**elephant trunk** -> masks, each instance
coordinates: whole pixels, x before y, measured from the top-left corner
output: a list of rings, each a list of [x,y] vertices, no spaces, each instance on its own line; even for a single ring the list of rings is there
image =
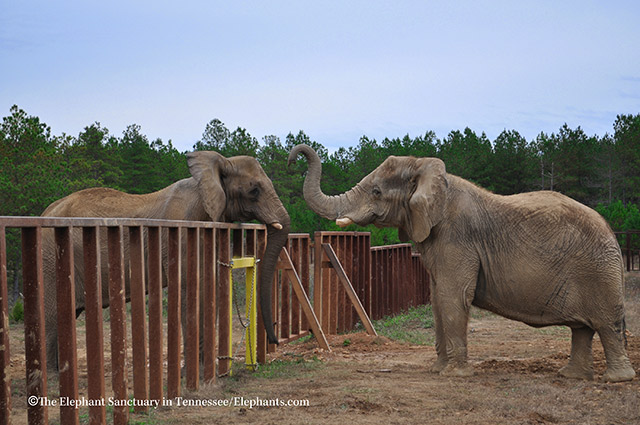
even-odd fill
[[[351,222],[346,220],[342,217],[346,211],[348,206],[353,202],[352,198],[359,189],[358,185],[349,191],[337,196],[328,196],[323,193],[320,186],[320,182],[322,167],[320,159],[315,151],[309,146],[305,144],[301,144],[294,147],[290,152],[288,162],[290,164],[294,162],[299,154],[303,154],[306,158],[308,162],[308,170],[303,187],[303,195],[308,206],[319,215],[330,220],[337,220],[338,225],[343,226]]]
[[[274,323],[272,313],[272,283],[274,273],[280,253],[287,241],[290,227],[290,218],[283,206],[281,207],[283,211],[280,215],[279,226],[268,226],[267,239],[267,245],[262,260],[259,264],[259,299],[261,312],[269,343],[278,344],[278,339],[274,330]]]

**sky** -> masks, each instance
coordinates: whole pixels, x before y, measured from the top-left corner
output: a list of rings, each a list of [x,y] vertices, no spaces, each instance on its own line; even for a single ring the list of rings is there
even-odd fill
[[[504,130],[515,130],[531,141],[541,132],[556,133],[565,122],[571,128],[581,127],[589,136],[611,134],[617,114],[640,114],[640,3],[636,1],[547,0],[455,1],[248,1],[64,1],[0,0],[0,114],[5,117],[14,103],[50,126],[53,134],[76,135],[96,121],[117,137],[131,124],[138,124],[149,139],[169,140],[181,151],[189,150],[200,139],[207,123],[217,117],[231,130],[241,127],[260,140],[267,135],[285,136],[300,131],[332,150],[357,144],[361,136],[378,139],[422,135],[431,130],[442,140],[453,130],[468,128],[493,140]]]

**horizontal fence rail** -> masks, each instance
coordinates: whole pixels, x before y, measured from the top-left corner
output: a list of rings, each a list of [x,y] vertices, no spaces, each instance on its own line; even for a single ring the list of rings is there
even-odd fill
[[[134,408],[137,413],[147,411],[152,399],[162,404],[162,398],[174,398],[180,395],[183,339],[185,353],[186,385],[191,391],[198,388],[200,376],[200,340],[204,357],[202,363],[204,381],[210,382],[230,368],[227,356],[230,331],[230,306],[223,294],[229,291],[229,274],[226,265],[231,263],[231,254],[261,258],[266,244],[266,227],[261,224],[239,224],[137,219],[16,217],[0,217],[0,306],[2,310],[0,358],[0,423],[10,423],[11,417],[10,346],[9,335],[6,240],[7,228],[21,228],[25,325],[26,398],[47,400],[47,366],[46,362],[45,303],[56,302],[58,335],[59,397],[71,400],[79,400],[78,365],[76,339],[76,307],[85,309],[87,363],[86,378],[82,395],[88,400],[106,400],[107,394],[117,400],[148,401]],[[30,424],[48,423],[48,403],[38,402],[29,404],[27,415]],[[106,359],[103,343],[103,305],[106,297],[109,303],[111,357]],[[75,406],[60,404],[60,422],[66,424],[79,423],[79,413]],[[89,407],[90,423],[106,423],[106,403]],[[124,404],[113,408],[113,422],[119,424],[128,422],[129,406]],[[167,285],[167,338],[163,329],[163,290]],[[78,270],[82,271],[85,292],[75,290],[75,280]],[[111,388],[107,391],[105,383],[106,360],[110,360]],[[126,301],[131,301],[130,342],[127,328]],[[186,338],[181,335],[182,309],[187,311]],[[84,299],[83,307],[76,304],[76,298],[82,292]],[[128,364],[127,349],[132,351],[132,365]],[[51,279],[56,281],[51,289],[44,284]],[[56,263],[53,270],[44,268],[50,262]],[[164,341],[166,341],[166,370],[164,364]],[[144,306],[148,293],[148,314]],[[127,381],[130,374],[133,378],[132,385]]]

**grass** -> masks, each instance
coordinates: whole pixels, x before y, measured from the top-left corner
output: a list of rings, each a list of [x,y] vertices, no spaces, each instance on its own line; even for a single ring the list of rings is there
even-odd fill
[[[394,340],[419,345],[433,345],[433,333],[429,331],[433,326],[433,315],[430,304],[416,307],[412,307],[406,312],[402,314],[394,316],[389,316],[373,322],[374,327],[379,334]]]
[[[244,364],[238,363],[233,363],[233,371],[231,378],[238,381],[248,377],[262,379],[266,379],[289,378],[295,376],[303,375],[307,372],[313,371],[321,367],[322,362],[315,356],[308,360],[299,355],[294,354],[290,354],[291,359],[276,359],[266,364],[260,365],[257,370],[253,372],[246,369]]]

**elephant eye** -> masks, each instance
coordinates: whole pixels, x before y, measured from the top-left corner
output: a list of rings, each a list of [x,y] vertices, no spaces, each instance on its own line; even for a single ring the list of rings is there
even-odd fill
[[[258,198],[258,197],[260,193],[260,189],[258,187],[254,187],[249,193],[252,198]]]
[[[381,192],[379,188],[378,187],[374,187],[372,190],[372,194],[376,197],[380,197],[381,196]]]

